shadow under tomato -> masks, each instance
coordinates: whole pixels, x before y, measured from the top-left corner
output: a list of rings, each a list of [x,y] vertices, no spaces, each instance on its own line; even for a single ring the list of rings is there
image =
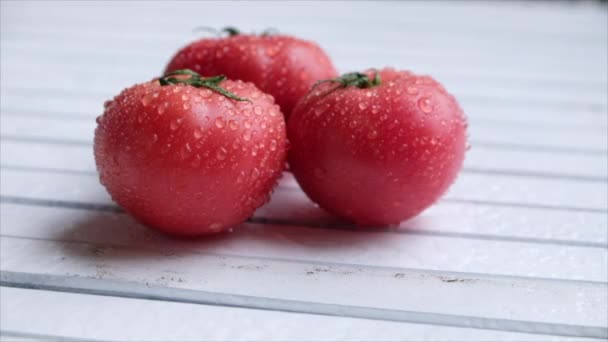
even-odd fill
[[[383,234],[381,230],[362,230],[330,216],[311,218],[306,222],[300,222],[289,219],[253,217],[230,232],[198,237],[176,237],[150,229],[139,223],[126,213],[81,211],[73,217],[72,223],[66,226],[65,222],[57,222],[55,240],[66,242],[61,245],[66,256],[94,262],[105,261],[129,261],[178,258],[193,254],[216,257],[221,255],[279,259],[333,259],[337,262],[346,262],[349,256],[366,249],[364,245],[391,243],[391,234]]]

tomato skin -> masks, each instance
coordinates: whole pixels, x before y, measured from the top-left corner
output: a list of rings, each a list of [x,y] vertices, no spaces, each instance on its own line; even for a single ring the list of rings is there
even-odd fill
[[[166,68],[166,72],[188,68],[193,70],[204,76],[223,74],[232,79],[238,79],[254,83],[259,89],[273,96],[287,118],[298,100],[306,94],[317,80],[330,79],[338,75],[328,55],[317,45],[311,42],[284,35],[240,35],[217,39],[203,39],[192,43],[180,50],[172,59]]]
[[[288,123],[288,135],[290,142],[289,162],[291,170],[302,188],[311,199],[330,212],[361,225],[380,225],[395,224],[416,215],[436,201],[454,181],[462,165],[466,149],[466,119],[456,100],[441,85],[431,78],[391,69],[384,69],[379,72],[382,82],[379,86],[363,89],[352,86],[333,90],[335,83],[321,83],[297,104]],[[373,72],[368,70],[367,75],[373,76]]]
[[[286,156],[286,135],[284,118],[271,96],[260,92],[253,84],[226,80],[219,85],[242,97],[249,98],[252,102],[239,102],[207,89],[182,84],[161,86],[157,81],[136,85],[123,91],[111,101],[107,102],[104,114],[98,118],[98,125],[95,131],[94,151],[101,182],[118,204],[144,224],[168,233],[179,235],[201,235],[225,231],[247,219],[260,206],[266,202],[282,171]]]

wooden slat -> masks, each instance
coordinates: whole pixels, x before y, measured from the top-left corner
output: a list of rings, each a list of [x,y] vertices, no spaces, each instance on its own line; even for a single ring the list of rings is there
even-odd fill
[[[241,226],[228,239],[201,246],[207,252],[247,255],[270,258],[283,258],[324,262],[340,262],[387,267],[439,270],[449,272],[467,272],[503,275],[586,280],[605,282],[608,251],[604,248],[594,248],[535,243],[531,242],[473,239],[465,237],[399,234],[383,234],[365,231],[351,231],[310,228],[288,223],[281,225],[248,223]],[[17,201],[31,206],[20,210],[14,207],[3,216],[3,233],[18,236],[45,238],[50,234],[66,235],[65,239],[74,238],[83,233],[77,229],[82,225],[87,229],[93,229],[95,238],[104,241],[112,236],[118,236],[132,243],[144,238],[130,235],[134,223],[120,215],[114,214],[100,228],[94,220],[89,228],[89,215],[95,219],[106,217],[100,213],[75,213],[68,215],[66,211],[70,208],[99,208],[100,201],[86,200],[81,197],[84,192],[88,192],[80,182],[79,188],[59,195],[47,195],[46,201],[23,200]],[[31,182],[29,186],[35,192],[45,191],[40,187]],[[11,196],[5,189],[3,183],[2,196]],[[79,198],[80,202],[69,201],[69,197]],[[29,225],[19,224],[27,217]],[[108,196],[100,189],[99,196]],[[4,197],[6,202],[15,197]],[[428,250],[434,250],[430,256]]]
[[[21,340],[48,340],[60,334],[77,339],[87,339],[93,336],[105,340],[163,341],[168,340],[194,341],[213,340],[250,341],[254,340],[291,341],[311,340],[328,341],[340,340],[345,341],[376,340],[396,341],[429,339],[434,340],[477,340],[481,338],[494,341],[511,340],[546,341],[569,341],[573,338],[460,328],[415,324],[388,322],[292,313],[281,313],[260,310],[182,303],[70,293],[66,293],[2,287],[1,291],[8,302],[1,307],[3,314],[1,320],[3,328],[14,329],[3,341],[19,340],[13,336],[27,336]],[[36,306],[37,311],[34,315],[23,307]],[[142,324],[133,325],[133,316]],[[192,329],[192,322],[196,322],[196,329]],[[37,331],[29,335],[28,331]],[[592,340],[576,338],[583,341]],[[56,318],[49,321],[48,317]]]

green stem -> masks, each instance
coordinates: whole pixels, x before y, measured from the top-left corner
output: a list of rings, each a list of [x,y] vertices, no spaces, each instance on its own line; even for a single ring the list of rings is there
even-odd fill
[[[219,86],[219,83],[226,79],[226,76],[222,75],[215,76],[206,78],[202,78],[199,74],[189,69],[180,69],[166,74],[158,80],[161,86],[165,86],[173,84],[184,84],[200,88],[206,88],[218,93],[228,98],[239,101],[246,101],[251,102],[249,99],[240,97],[237,95]],[[191,77],[184,79],[173,77],[179,75],[187,75]]]
[[[221,30],[223,32],[229,33],[227,34],[231,37],[237,35],[239,35],[241,33],[240,30],[237,29],[233,27],[226,27]]]
[[[366,74],[357,72],[347,73],[338,77],[334,79],[322,80],[316,82],[313,88],[322,83],[338,83],[336,89],[341,88],[345,88],[351,86],[357,87],[362,89],[374,87],[380,85],[381,81],[379,73],[376,71],[373,78],[371,78]]]
[[[198,26],[193,29],[194,32],[197,32],[202,31],[211,33],[219,37],[223,37],[225,32],[229,37],[237,35],[239,35],[241,32],[237,29],[233,27],[226,27],[220,30],[218,30],[212,27],[202,26]]]

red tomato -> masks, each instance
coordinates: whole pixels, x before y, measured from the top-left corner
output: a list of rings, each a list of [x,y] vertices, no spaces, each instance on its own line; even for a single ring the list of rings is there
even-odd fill
[[[261,90],[272,95],[280,106],[287,118],[298,100],[308,92],[313,84],[318,80],[336,77],[337,73],[330,59],[320,47],[312,42],[284,35],[251,35],[239,34],[233,31],[234,35],[224,38],[203,39],[192,43],[179,51],[168,64],[166,71],[189,68],[203,75],[211,75],[224,74],[229,78],[252,82]]]
[[[143,223],[168,233],[183,235],[198,235],[225,231],[247,219],[260,206],[266,202],[283,169],[286,152],[286,135],[284,118],[271,96],[260,92],[253,84],[216,78],[204,80],[195,75],[190,78],[166,77],[160,79],[173,84],[161,85],[157,80],[127,88],[112,100],[107,102],[104,114],[98,118],[94,144],[95,158],[101,181],[116,202]],[[220,94],[221,88],[251,101],[242,101]]]
[[[290,142],[289,163],[294,176],[311,199],[330,212],[362,225],[378,225],[395,224],[416,215],[436,201],[448,188],[455,179],[462,165],[466,148],[466,119],[456,100],[438,82],[427,76],[417,76],[407,72],[385,69],[378,72],[379,80],[375,80],[375,72],[369,71],[364,74],[347,74],[336,80],[319,84],[299,102],[288,122],[288,135]]]

